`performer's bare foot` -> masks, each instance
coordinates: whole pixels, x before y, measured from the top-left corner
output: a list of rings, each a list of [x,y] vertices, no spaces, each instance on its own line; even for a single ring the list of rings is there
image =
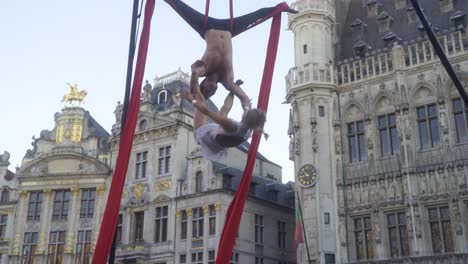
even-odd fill
[[[286,11],[286,12],[295,14],[299,13],[299,11],[293,8],[289,7]]]
[[[236,83],[235,81],[236,85],[240,86],[245,83],[241,80],[239,78],[237,81],[236,79]]]

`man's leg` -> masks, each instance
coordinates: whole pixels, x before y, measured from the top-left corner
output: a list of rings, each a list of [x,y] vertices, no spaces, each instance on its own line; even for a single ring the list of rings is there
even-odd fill
[[[232,35],[233,37],[267,20],[280,12],[284,12],[297,13],[297,11],[289,7],[286,2],[282,2],[273,7],[262,8],[258,10],[248,14],[239,17],[235,17],[233,23],[234,23]]]
[[[244,109],[244,111],[246,107],[251,108],[251,104],[250,99],[240,86],[239,87],[238,82],[234,82],[233,79],[233,73],[231,72],[227,74],[226,75],[226,80],[222,82],[223,86],[229,91],[239,98]]]
[[[189,6],[180,0],[163,0],[167,3],[194,29],[204,40],[205,28],[205,21],[204,23],[205,16]]]

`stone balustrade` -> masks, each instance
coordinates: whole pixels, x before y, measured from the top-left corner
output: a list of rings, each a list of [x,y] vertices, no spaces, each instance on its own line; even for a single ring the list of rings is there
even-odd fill
[[[291,7],[301,12],[304,12],[309,11],[317,13],[317,12],[324,13],[328,15],[335,16],[335,6],[332,1],[314,0],[300,0],[302,1],[297,1],[291,4]]]
[[[286,78],[286,86],[287,90],[297,87],[313,83],[333,84],[333,69],[331,65],[320,66],[317,64],[307,64],[302,67],[295,67],[290,69]]]

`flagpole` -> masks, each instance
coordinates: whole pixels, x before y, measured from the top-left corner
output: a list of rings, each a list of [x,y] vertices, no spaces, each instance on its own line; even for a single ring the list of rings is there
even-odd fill
[[[305,245],[306,246],[308,261],[308,263],[311,263],[311,260],[308,246],[306,233],[305,232],[305,227],[303,218],[302,213],[301,202],[300,204],[299,194],[297,190],[296,191],[296,195],[298,203],[298,206],[300,214],[301,223],[303,228],[301,228],[303,233]]]

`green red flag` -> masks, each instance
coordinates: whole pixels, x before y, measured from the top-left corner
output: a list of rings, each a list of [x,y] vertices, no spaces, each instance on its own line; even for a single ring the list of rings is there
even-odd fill
[[[299,207],[297,207],[296,210],[296,221],[295,226],[294,243],[294,247],[296,252],[298,246],[300,243],[304,243],[303,233],[301,221],[302,221],[302,217],[301,212]]]

